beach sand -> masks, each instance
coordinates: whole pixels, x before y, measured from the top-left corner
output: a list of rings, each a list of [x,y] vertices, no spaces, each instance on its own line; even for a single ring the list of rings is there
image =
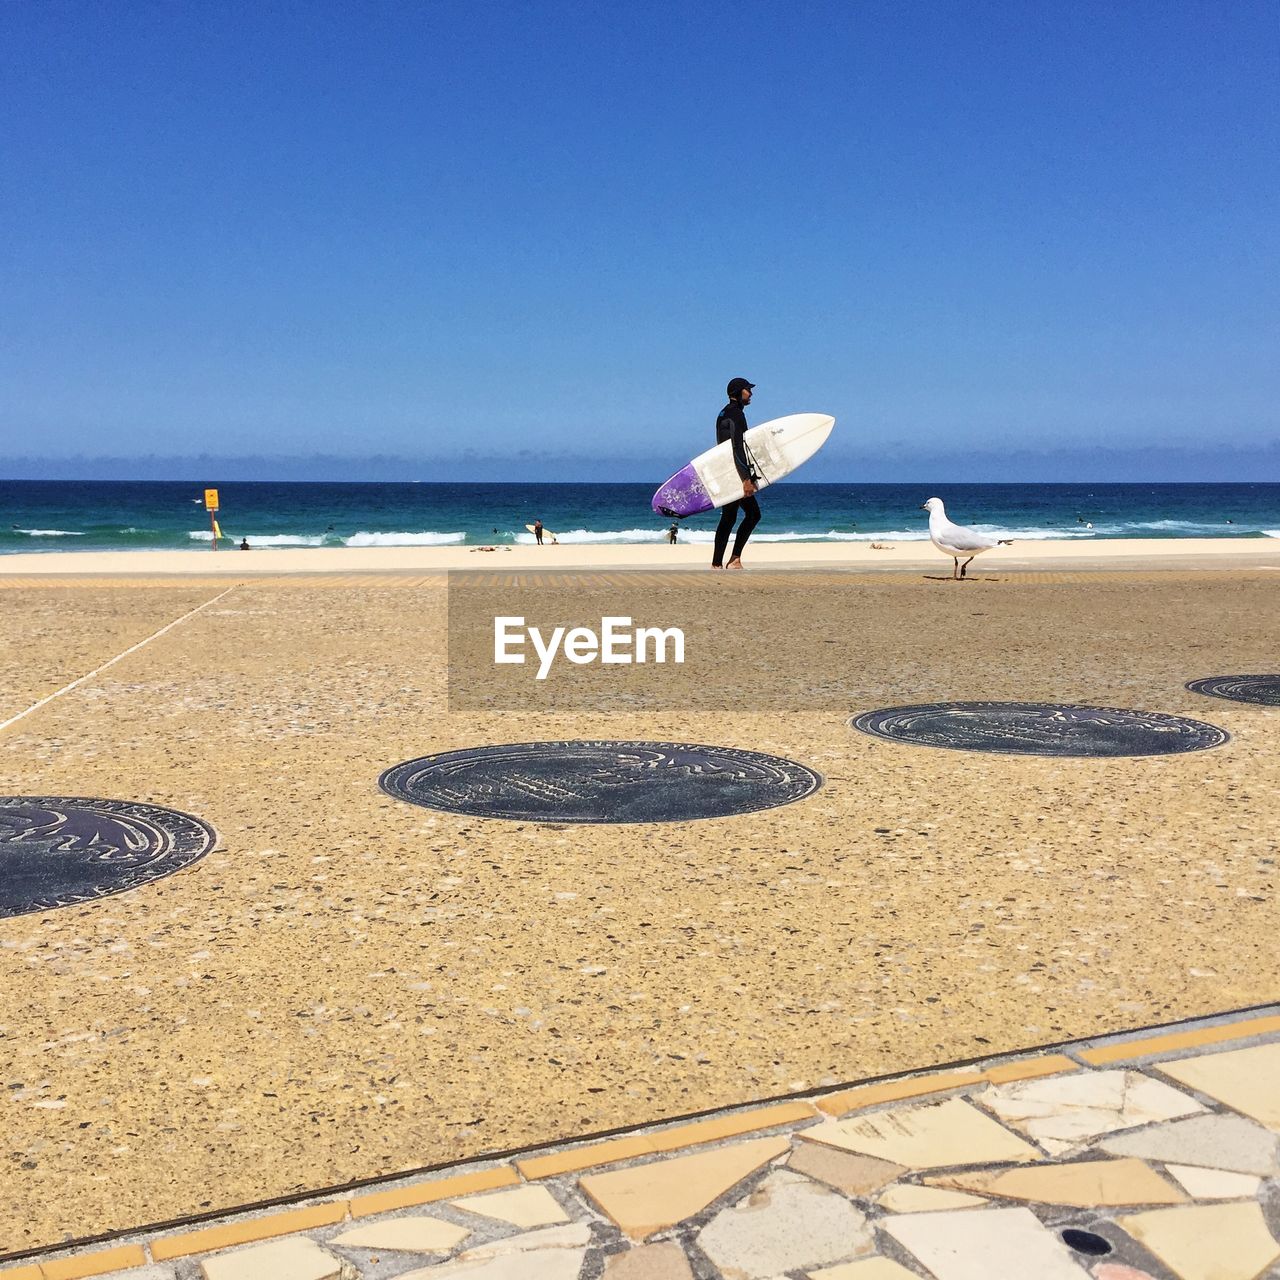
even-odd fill
[[[311,573],[430,572],[454,570],[607,569],[707,569],[711,554],[710,545],[687,544],[499,546],[493,551],[464,547],[404,547],[232,550],[22,553],[0,557],[0,580],[17,575],[143,574],[236,576]],[[1048,568],[1280,567],[1280,538],[1234,539],[1076,539],[1024,541],[983,553],[969,567],[969,572],[1012,572]],[[951,572],[953,562],[926,541],[872,543],[749,543],[747,565],[764,568],[822,568],[863,571],[924,569]]]
[[[686,738],[784,755],[824,774],[824,788],[798,804],[736,818],[643,826],[543,826],[432,813],[380,793],[379,772],[401,760],[466,746],[547,738],[664,738],[642,712],[447,711],[445,578],[435,568],[701,566],[707,548],[526,548],[485,555],[450,549],[5,557],[0,566],[0,721],[22,715],[0,735],[0,792],[145,800],[199,815],[218,830],[216,850],[185,872],[97,903],[0,921],[0,1055],[6,1141],[0,1185],[0,1250],[6,1251],[365,1178],[877,1075],[1240,1007],[1274,998],[1280,710],[1203,698],[1182,688],[1199,675],[1276,670],[1280,546],[1261,541],[1025,544],[984,555],[963,588],[933,580],[951,568],[929,545],[760,547],[752,563],[817,565],[804,617],[759,607],[746,574],[712,598],[756,633],[762,655],[782,651],[797,627],[838,624],[856,680],[828,704],[783,714],[740,705],[686,725]],[[953,752],[879,742],[848,729],[847,717],[876,706],[972,698],[1083,702],[1184,714],[1228,729],[1232,741],[1213,751],[1135,760],[1069,760]],[[208,607],[27,716],[22,711],[206,602]]]

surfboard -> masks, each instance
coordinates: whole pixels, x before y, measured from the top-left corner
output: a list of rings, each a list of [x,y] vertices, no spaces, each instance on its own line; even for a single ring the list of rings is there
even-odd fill
[[[652,510],[663,516],[681,518],[723,506],[743,497],[743,483],[734,464],[731,442],[725,441],[699,455],[660,486],[652,500]],[[781,417],[748,429],[742,437],[760,477],[757,487],[762,489],[786,476],[808,460],[824,444],[835,424],[835,417],[814,413],[802,413]]]
[[[557,535],[544,526],[543,529],[543,535],[544,539],[552,543],[558,543]],[[525,527],[527,531],[536,536],[534,525],[526,523]]]

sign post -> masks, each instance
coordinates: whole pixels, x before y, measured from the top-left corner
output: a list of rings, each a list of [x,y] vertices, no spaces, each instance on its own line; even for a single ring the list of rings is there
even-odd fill
[[[205,506],[210,515],[212,539],[212,548],[216,553],[219,531],[216,516],[219,509],[219,500],[218,489],[208,488],[204,492]]]

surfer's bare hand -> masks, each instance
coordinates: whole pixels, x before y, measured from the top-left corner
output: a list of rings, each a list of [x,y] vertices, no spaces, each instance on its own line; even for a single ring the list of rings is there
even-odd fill
[[[744,481],[743,489],[744,491],[744,496],[753,496],[757,491],[757,487],[754,481],[748,479]]]

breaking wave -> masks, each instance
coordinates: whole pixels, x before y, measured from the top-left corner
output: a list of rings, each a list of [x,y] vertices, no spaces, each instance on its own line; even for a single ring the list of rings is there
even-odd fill
[[[465,532],[438,532],[434,531],[412,532],[378,532],[360,531],[342,540],[342,544],[348,547],[429,546],[459,545],[466,542],[467,536]]]
[[[289,535],[259,535],[238,533],[234,535],[225,534],[220,541],[227,543],[237,543],[246,537],[251,547],[297,547],[320,546],[325,545],[325,538],[321,536]],[[208,543],[212,541],[212,532],[208,530],[190,531],[188,536],[191,540]]]
[[[326,540],[323,536],[271,535],[255,535],[251,533],[241,536],[246,538],[251,547],[284,546],[323,546]]]

